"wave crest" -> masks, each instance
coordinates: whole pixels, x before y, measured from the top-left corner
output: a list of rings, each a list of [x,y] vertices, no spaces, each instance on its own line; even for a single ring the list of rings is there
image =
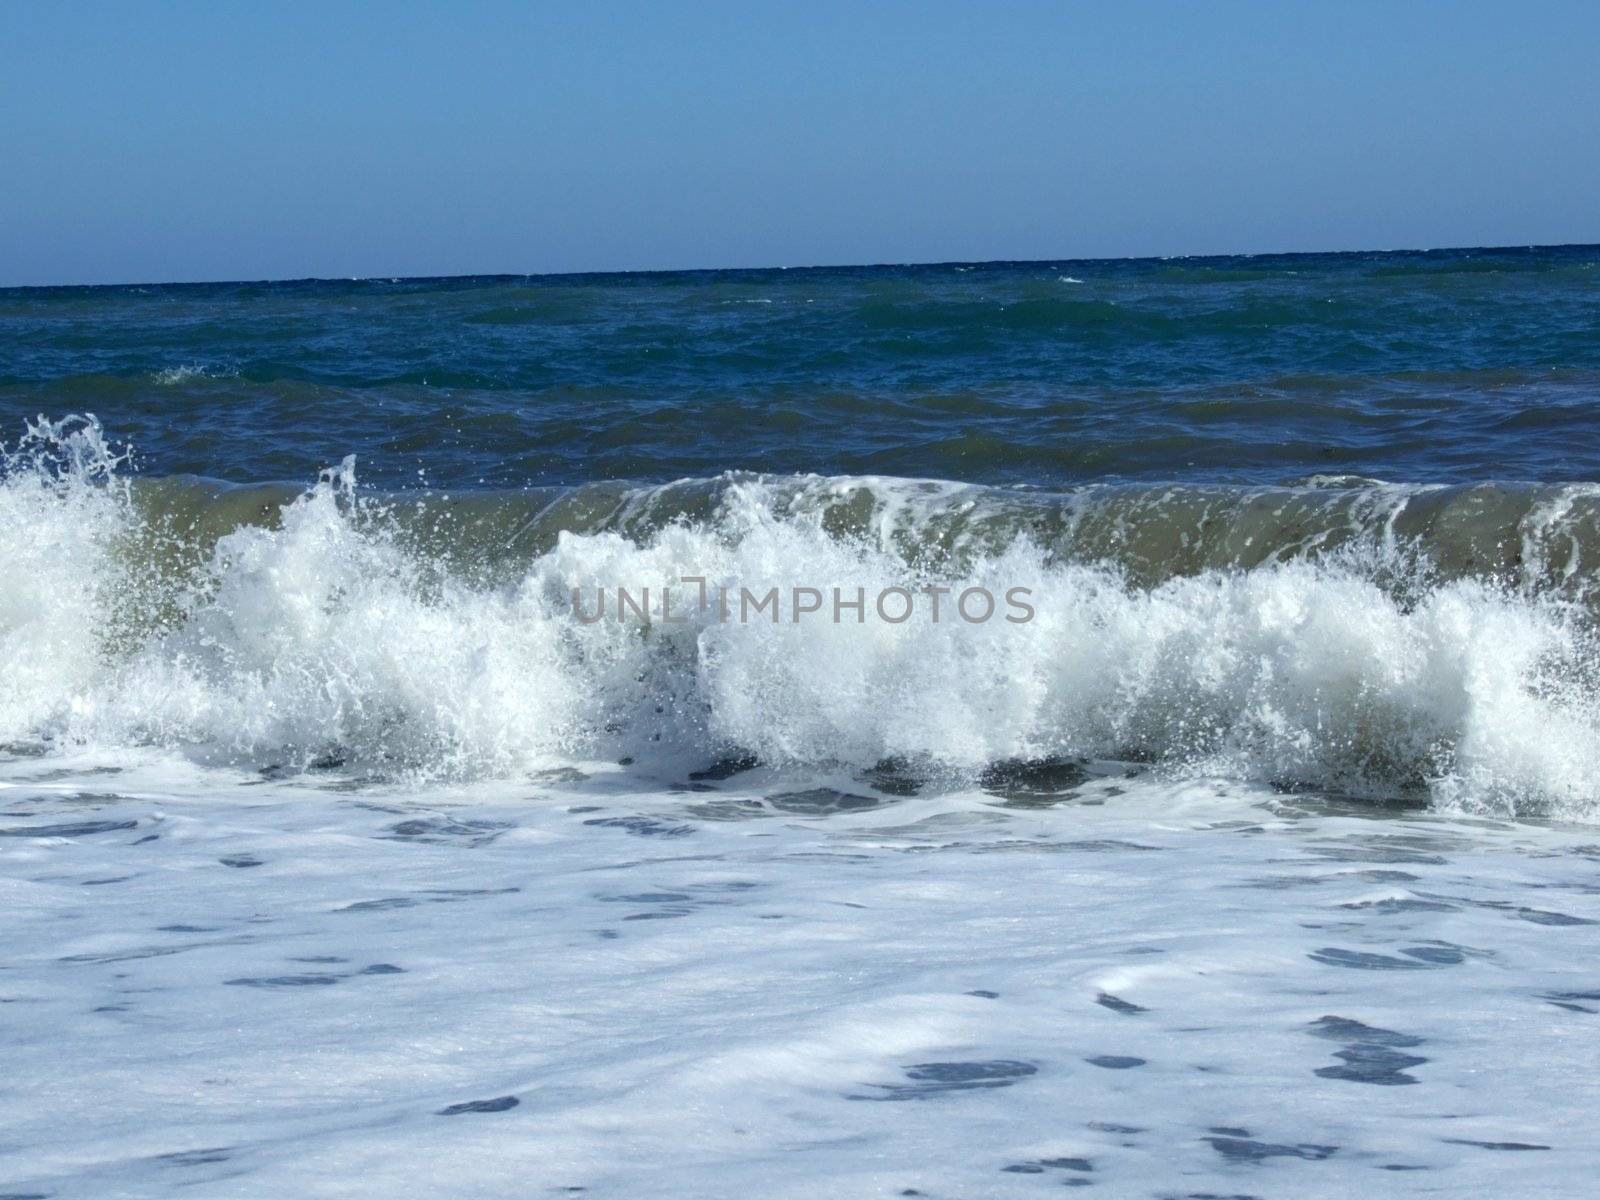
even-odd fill
[[[1000,760],[1081,756],[1160,763],[1164,768],[1388,797],[1417,793],[1456,807],[1587,819],[1600,811],[1593,783],[1600,765],[1599,653],[1588,601],[1594,489],[1422,489],[1370,483],[1290,489],[1091,489],[1056,495],[913,480],[727,477],[641,489],[613,483],[571,490],[457,497],[363,495],[349,460],[308,490],[226,488],[192,480],[130,482],[93,418],[31,426],[0,480],[0,739],[65,744],[158,745],[206,759],[256,767],[330,762],[423,778],[507,775],[567,757],[629,756],[670,769],[739,749],[776,765],[905,761],[966,771]],[[572,610],[572,588],[659,586],[690,575],[739,588],[1028,587],[1037,614],[1030,622],[727,621],[693,610],[682,625],[651,616],[584,624]]]

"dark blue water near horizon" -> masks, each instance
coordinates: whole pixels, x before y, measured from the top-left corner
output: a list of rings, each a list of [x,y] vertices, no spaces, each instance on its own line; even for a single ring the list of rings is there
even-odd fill
[[[1288,483],[1315,474],[1351,474],[1412,482],[1600,479],[1600,245],[1457,250],[580,275],[0,289],[0,440],[13,443],[27,417],[94,411],[112,437],[134,445],[141,474],[301,482],[352,452],[362,480],[382,487],[528,487],[613,479],[662,480],[736,470],[916,476],[1055,488],[1093,481]]]

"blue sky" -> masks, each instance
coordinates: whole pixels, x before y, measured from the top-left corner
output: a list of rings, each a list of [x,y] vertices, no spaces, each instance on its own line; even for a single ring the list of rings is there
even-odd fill
[[[35,3],[0,4],[0,284],[557,271],[1142,255],[1600,240],[1600,4],[1563,2],[1213,3],[569,3]]]

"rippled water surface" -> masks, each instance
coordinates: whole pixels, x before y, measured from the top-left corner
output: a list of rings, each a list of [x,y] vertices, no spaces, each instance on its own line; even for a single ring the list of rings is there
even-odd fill
[[[1591,402],[1600,373],[1600,248],[1560,248],[586,276],[42,289],[0,291],[0,411],[115,414],[114,432],[135,442],[146,471],[300,481],[347,453],[359,453],[371,482],[407,487],[421,470],[436,484],[515,486],[705,475],[728,469],[889,474],[1046,485],[1104,477],[1279,482],[1330,470],[1414,481],[1512,477],[1547,480],[1590,477],[1600,437]]]

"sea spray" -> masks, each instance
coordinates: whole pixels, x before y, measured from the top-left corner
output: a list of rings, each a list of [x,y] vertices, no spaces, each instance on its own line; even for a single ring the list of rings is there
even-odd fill
[[[318,761],[415,779],[507,776],[570,755],[692,762],[739,751],[778,767],[908,761],[932,770],[974,771],[993,761],[1081,756],[1155,763],[1166,769],[1387,797],[1414,795],[1485,811],[1591,815],[1600,756],[1596,639],[1576,571],[1523,555],[1523,576],[1463,571],[1397,531],[1410,505],[1439,504],[1435,491],[1373,490],[1332,509],[1342,538],[1307,536],[1303,524],[1327,489],[1281,492],[1272,507],[1290,535],[1253,565],[1196,563],[1158,577],[1105,551],[1106,494],[1040,499],[925,481],[731,478],[613,492],[607,508],[513,556],[516,571],[459,570],[431,549],[419,513],[449,509],[449,498],[362,495],[351,459],[284,503],[253,505],[185,571],[152,572],[139,553],[181,542],[196,523],[142,508],[95,421],[39,422],[5,461],[3,534],[4,735],[74,745],[153,745],[215,763],[296,769]],[[1026,593],[1036,614],[1029,621],[725,621],[692,605],[671,621],[646,608],[621,621],[584,622],[571,606],[572,593],[688,578],[758,594],[802,585],[874,594],[931,587]],[[1559,515],[1544,498],[1523,503],[1524,527],[1492,532],[1496,540],[1549,547],[1582,538],[1589,494],[1573,491]],[[1150,538],[1154,499],[1131,497],[1117,519],[1129,543]],[[1226,496],[1165,499],[1180,520],[1187,504],[1214,511]],[[1232,498],[1259,523],[1261,493]]]
[[[126,480],[117,473],[128,455],[107,443],[98,421],[91,415],[52,422],[42,417],[29,423],[15,447],[0,447],[0,663],[0,742],[27,741],[49,730],[83,696],[105,680],[104,643],[111,632],[122,574],[114,548],[128,527]]]

